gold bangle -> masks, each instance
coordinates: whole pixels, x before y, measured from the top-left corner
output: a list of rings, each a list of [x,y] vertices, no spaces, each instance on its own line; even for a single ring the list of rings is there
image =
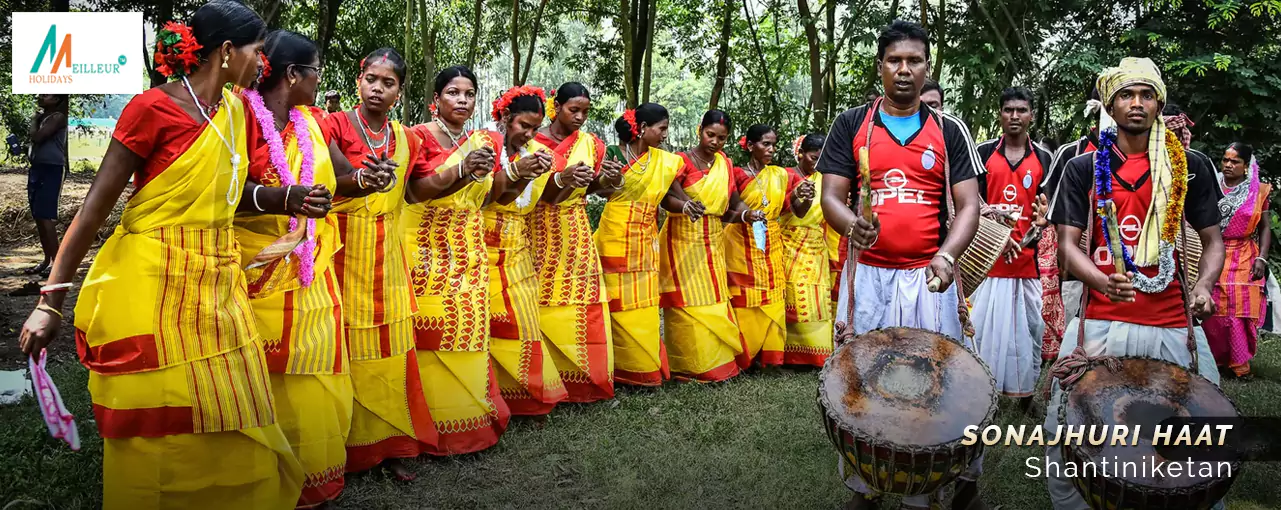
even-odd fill
[[[946,252],[940,250],[936,253],[935,257],[941,257],[945,259],[949,265],[955,265],[955,258]]]
[[[64,314],[58,310],[46,304],[41,303],[35,308],[37,309],[57,316],[60,320],[65,319]]]

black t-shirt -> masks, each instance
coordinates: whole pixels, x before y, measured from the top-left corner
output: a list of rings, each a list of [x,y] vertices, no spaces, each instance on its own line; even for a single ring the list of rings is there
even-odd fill
[[[1051,214],[1052,224],[1069,225],[1085,229],[1089,213],[1091,189],[1094,183],[1094,152],[1088,152],[1067,161],[1062,178],[1060,196]],[[1213,168],[1207,166],[1203,158],[1187,157],[1189,178],[1184,209],[1185,220],[1196,230],[1219,224],[1220,218],[1218,207],[1219,191]],[[1122,165],[1121,157],[1113,152],[1111,156],[1111,167],[1114,172]]]
[[[851,180],[851,193],[857,193],[860,185],[855,147],[863,145],[866,140],[857,140],[872,105],[863,105],[848,110],[839,115],[829,131],[816,166],[817,172],[845,177]],[[927,128],[926,118],[935,118],[935,124],[941,126],[947,164],[950,170],[950,180],[952,185],[974,178],[985,171],[983,161],[978,157],[975,145],[964,123],[951,115],[934,111],[922,102],[920,109],[921,130]],[[940,244],[946,239],[948,215],[946,201],[939,201],[939,224],[938,239]],[[872,118],[873,127],[880,130],[886,129],[878,110]],[[905,141],[899,141],[901,145],[911,145],[922,133],[918,130],[917,134]],[[904,154],[891,154],[890,159],[906,158]],[[871,159],[877,162],[879,156],[872,154]]]
[[[820,173],[838,175],[851,179],[852,183],[851,190],[858,185],[858,166],[854,149],[854,139],[865,121],[870,105],[863,105],[848,110],[839,115],[828,132],[826,140],[816,166]],[[958,119],[948,114],[932,110],[922,102],[920,109],[922,124],[927,115],[936,115],[943,127],[943,135],[946,141],[946,155],[951,175],[951,184],[955,184],[975,177],[985,171],[982,161],[976,153],[976,147],[965,124]],[[877,116],[876,122],[878,126],[883,127]]]

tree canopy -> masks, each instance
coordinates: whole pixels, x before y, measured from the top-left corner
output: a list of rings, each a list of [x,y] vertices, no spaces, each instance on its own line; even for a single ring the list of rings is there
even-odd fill
[[[825,130],[839,111],[862,103],[868,91],[880,87],[875,72],[875,39],[880,29],[895,18],[924,24],[933,38],[931,73],[947,90],[946,108],[966,120],[980,140],[997,134],[997,102],[1004,87],[1026,86],[1036,93],[1038,117],[1033,136],[1062,143],[1078,138],[1089,122],[1081,113],[1097,72],[1127,56],[1149,56],[1161,66],[1171,95],[1195,123],[1193,145],[1215,156],[1232,140],[1254,144],[1266,171],[1280,162],[1281,130],[1272,122],[1281,116],[1281,0],[921,0],[917,3],[901,0],[497,0],[245,0],[275,28],[289,28],[314,38],[321,46],[326,69],[321,90],[341,90],[346,106],[353,102],[358,61],[380,46],[394,46],[411,64],[399,117],[411,122],[425,121],[435,70],[454,64],[470,64],[481,78],[477,123],[487,115],[488,101],[512,84],[535,84],[551,90],[566,81],[581,81],[591,89],[595,100],[588,128],[612,138],[611,121],[626,107],[649,101],[662,103],[672,112],[672,146],[693,144],[699,116],[711,106],[729,111],[740,129],[757,122],[775,125],[784,141],[809,131]],[[189,0],[88,0],[79,6],[87,10],[141,11],[152,24],[187,17],[201,2]],[[29,98],[1,97],[6,125],[31,108]],[[52,9],[48,1],[0,0],[15,10]],[[0,29],[0,57],[9,58],[9,15]],[[0,86],[10,87],[6,65]],[[164,80],[152,72],[153,85]]]

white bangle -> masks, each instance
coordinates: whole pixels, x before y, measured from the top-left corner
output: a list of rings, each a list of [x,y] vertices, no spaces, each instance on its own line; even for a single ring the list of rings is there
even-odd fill
[[[740,213],[740,222],[743,223],[747,223],[746,216],[746,215],[749,211],[745,209]]]
[[[955,258],[946,252],[939,250],[935,256],[944,258],[948,263],[950,265],[955,265]]]
[[[288,213],[288,202],[289,194],[293,186],[286,186],[285,189],[286,189],[286,193],[285,195],[283,208],[285,213]]]
[[[1267,264],[1267,260],[1263,257],[1257,257],[1253,260],[1257,261],[1261,261],[1265,263],[1265,265]]]
[[[562,184],[561,177],[560,179],[561,174],[559,172],[555,174],[554,173],[553,180],[556,186],[560,188],[564,188],[564,185]]]
[[[458,165],[458,179],[460,180],[464,178],[463,165],[463,159],[460,158]]]
[[[363,190],[367,188],[367,186],[363,176],[363,169],[358,169],[355,173],[355,177],[357,182],[358,188]]]
[[[252,195],[252,199],[254,207],[260,212],[266,212],[260,205],[258,201],[258,191],[264,187],[263,185],[257,185],[254,189]]]
[[[48,293],[71,288],[75,285],[69,281],[65,283],[51,284],[41,287],[40,290],[41,293]]]

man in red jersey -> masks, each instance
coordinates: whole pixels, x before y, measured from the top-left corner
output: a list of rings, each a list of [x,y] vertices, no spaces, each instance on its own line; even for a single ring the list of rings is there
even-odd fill
[[[860,334],[876,329],[895,326],[929,329],[960,340],[963,336],[953,271],[954,260],[968,247],[977,230],[980,201],[976,176],[983,171],[967,128],[955,117],[936,111],[921,102],[920,94],[929,70],[929,36],[919,25],[897,20],[880,32],[877,63],[886,96],[840,114],[833,124],[816,167],[823,174],[822,207],[827,223],[850,238],[854,248],[860,251],[853,290],[843,280],[836,319],[845,322],[852,291],[855,305],[852,333]],[[861,147],[868,147],[874,217],[870,222],[852,211],[847,200],[859,184],[857,153]],[[981,507],[975,482],[982,463],[977,459],[958,485],[953,503],[962,508]],[[855,493],[850,508],[869,507],[868,486],[852,472],[845,482]],[[907,507],[925,508],[940,495],[930,494],[905,498]],[[956,213],[949,227],[946,194],[950,192]],[[928,290],[932,279],[938,284],[936,293]],[[839,463],[843,474],[845,461]]]
[[[1089,296],[1080,317],[1067,326],[1059,359],[1072,355],[1079,342],[1087,356],[1143,356],[1170,361],[1191,369],[1217,384],[1220,377],[1202,331],[1191,324],[1187,313],[1202,319],[1215,309],[1211,296],[1224,262],[1213,171],[1198,158],[1188,158],[1177,138],[1169,133],[1160,115],[1167,94],[1158,69],[1148,58],[1125,58],[1118,67],[1105,70],[1097,81],[1102,105],[1117,127],[1100,131],[1098,151],[1077,156],[1066,164],[1052,220],[1059,230],[1064,267],[1082,281]],[[1204,245],[1196,286],[1185,288],[1174,247],[1180,227],[1186,230],[1185,220]],[[1048,485],[1056,510],[1089,508],[1067,478],[1049,476]],[[1044,424],[1048,431],[1057,427],[1061,388],[1056,381]],[[1093,211],[1097,200],[1114,204],[1116,213],[1102,219]],[[1115,231],[1123,247],[1119,253],[1111,250],[1103,232]],[[1046,447],[1047,464],[1062,462],[1060,448]],[[1087,255],[1077,246],[1087,227],[1090,231]],[[1120,256],[1128,270],[1119,273],[1113,261]],[[1196,367],[1189,344],[1196,353]]]
[[[972,319],[980,355],[992,370],[998,392],[1019,399],[1025,412],[1029,407],[1040,372],[1042,339],[1045,323],[1042,317],[1042,283],[1039,277],[1036,244],[1020,249],[1024,235],[1029,233],[1041,186],[1051,157],[1048,151],[1031,141],[1028,131],[1036,119],[1032,92],[1022,87],[1006,88],[1001,95],[1000,120],[1003,136],[979,145],[977,150],[987,172],[979,177],[980,190],[989,205],[1017,221],[1007,251],[996,263],[971,297],[973,308]]]

